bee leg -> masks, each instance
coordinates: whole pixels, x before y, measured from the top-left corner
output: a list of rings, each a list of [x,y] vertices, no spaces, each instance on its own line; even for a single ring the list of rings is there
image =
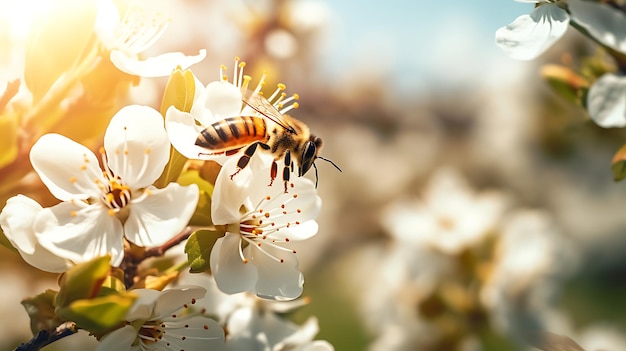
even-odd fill
[[[255,153],[258,145],[265,150],[269,150],[270,146],[264,143],[260,142],[256,142],[251,144],[244,150],[244,154],[240,157],[237,163],[237,169],[234,173],[230,175],[231,181],[235,175],[236,175],[243,169],[247,166],[251,158]]]
[[[288,184],[290,179],[290,175],[293,170],[293,164],[291,158],[290,151],[286,150],[284,157],[283,179],[284,185],[284,193],[287,193]]]
[[[237,169],[234,173],[230,175],[230,179],[232,180],[235,175],[236,175],[243,169],[247,166],[251,158],[254,154],[259,143],[252,143],[244,150],[244,154],[240,157],[237,163]]]
[[[276,162],[275,159],[272,163],[270,171],[270,182],[268,185],[268,186],[272,186],[275,179],[277,175],[277,169],[278,167]]]

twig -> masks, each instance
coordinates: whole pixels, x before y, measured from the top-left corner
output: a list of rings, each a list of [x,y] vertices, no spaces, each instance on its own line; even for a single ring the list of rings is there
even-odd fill
[[[57,327],[53,329],[47,330],[42,330],[37,333],[31,340],[26,343],[21,344],[13,351],[35,351],[39,350],[43,347],[63,338],[75,334],[78,330],[75,322],[68,321],[63,323]]]

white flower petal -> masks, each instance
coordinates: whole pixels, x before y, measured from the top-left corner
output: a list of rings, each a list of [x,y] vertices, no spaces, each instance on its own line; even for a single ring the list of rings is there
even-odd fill
[[[280,345],[283,347],[276,347],[279,349],[285,348],[286,349],[291,345],[305,345],[311,342],[318,333],[319,331],[319,326],[317,318],[311,316],[303,325],[299,327],[281,340]]]
[[[535,58],[544,52],[564,35],[568,27],[570,18],[566,11],[560,8],[555,4],[550,3],[538,7],[533,10],[530,15],[522,15],[509,25],[502,27],[496,31],[496,42],[510,57],[521,60],[530,60]]]
[[[189,113],[181,111],[171,105],[166,112],[165,124],[169,140],[176,150],[187,158],[191,159],[214,160],[222,164],[227,158],[222,155],[210,155],[211,150],[195,145],[195,142],[201,132],[205,127],[197,125],[193,116]]]
[[[214,188],[211,205],[211,217],[214,224],[218,225],[239,223],[241,218],[240,210],[242,205],[251,206],[247,200],[250,193],[249,187],[254,178],[252,172],[252,165],[240,171],[232,180],[230,176],[235,173],[238,157],[231,157],[224,165],[217,177]]]
[[[605,128],[620,128],[626,126],[626,77],[608,73],[602,76],[593,84],[589,90],[587,100],[587,106],[590,117],[598,125]]]
[[[169,76],[175,68],[179,65],[182,69],[186,69],[192,65],[201,61],[206,57],[206,49],[201,49],[198,54],[189,56],[179,52],[173,52],[162,54],[158,56],[148,58],[144,60],[140,60],[135,56],[120,50],[112,50],[110,54],[110,61],[121,71],[133,75],[143,77],[160,77]]]
[[[626,53],[626,28],[624,24],[626,23],[626,15],[622,12],[617,10],[611,6],[602,3],[578,0],[569,0],[568,5],[573,20],[588,31],[590,35],[603,44],[622,53]]]
[[[56,134],[45,134],[31,147],[30,158],[32,164],[42,181],[54,196],[63,201],[74,199],[85,199],[99,196],[101,192],[94,180],[98,179],[102,183],[106,183],[104,179],[96,157],[89,149],[63,136]]]
[[[258,271],[258,280],[256,284],[255,291],[258,296],[269,299],[282,300],[291,300],[300,296],[303,288],[304,279],[298,268],[298,261],[296,255],[289,251],[280,250],[269,245],[263,245],[262,248],[265,252],[261,252],[258,247],[251,245],[245,248],[246,257],[250,257],[250,263],[254,264]],[[282,262],[276,260],[276,258],[284,260]]]
[[[121,263],[124,254],[122,236],[122,227],[117,217],[109,215],[106,208],[97,204],[91,205],[85,208],[81,208],[70,202],[63,202],[55,206],[43,209],[37,216],[34,225],[34,231],[42,246],[57,255],[77,263],[85,262],[94,258],[110,254],[112,255],[111,264],[116,267]]]
[[[238,233],[227,233],[224,237],[217,239],[210,256],[210,263],[211,271],[220,290],[226,293],[231,294],[252,290],[256,283],[258,276],[256,267],[249,262],[244,264],[240,255],[240,237]]]
[[[152,186],[146,189],[151,194],[142,196],[139,201],[132,201],[130,214],[124,225],[124,232],[127,239],[138,246],[148,247],[161,245],[183,230],[188,223],[196,208],[199,192],[197,185],[183,186],[176,183],[171,183],[166,187],[160,190]]]
[[[166,133],[162,116],[159,112],[149,106],[131,105],[123,108],[114,115],[110,122],[104,137],[104,146],[107,154],[109,167],[115,175],[120,177],[124,183],[133,188],[142,188],[152,184],[161,174],[169,159],[169,140]]]
[[[302,347],[300,351],[335,351],[334,346],[327,341],[323,340],[315,340],[309,344]]]
[[[158,343],[164,344],[163,347],[167,350],[195,350],[199,351],[206,350],[221,350],[224,345],[224,329],[215,321],[203,316],[195,316],[183,319],[185,324],[175,327],[166,322],[166,332]]]
[[[33,229],[33,225],[36,215],[43,209],[37,202],[23,195],[17,195],[7,200],[7,202],[0,215],[0,224],[5,236],[18,251],[24,260],[29,264],[41,270],[55,273],[64,271],[71,266],[70,262],[53,254],[41,246],[38,242]]]
[[[308,221],[299,223],[291,226],[287,228],[282,228],[278,231],[271,234],[271,238],[275,240],[280,240],[289,239],[289,241],[301,241],[306,240],[316,235],[319,229],[318,223],[314,220],[310,220]]]
[[[191,113],[202,123],[208,125],[217,120],[240,115],[243,102],[240,88],[228,82],[222,81],[215,81],[208,84],[203,91],[192,107]],[[210,111],[210,115],[213,117],[213,121],[199,119],[207,116],[206,112],[202,111]]]
[[[100,341],[96,348],[96,351],[125,350],[132,350],[132,345],[137,337],[138,333],[133,326],[127,325],[119,329],[113,331],[105,335]]]
[[[128,312],[126,316],[127,321],[145,320],[149,320],[153,314],[154,306],[155,303],[160,296],[161,292],[156,290],[150,289],[134,289],[133,293],[137,295],[137,298]]]
[[[0,224],[5,236],[11,243],[11,244],[21,252],[28,254],[33,254],[37,245],[37,240],[32,229],[35,216],[43,208],[36,201],[23,195],[18,195],[8,199],[5,206],[0,214]]]
[[[178,287],[162,291],[159,295],[155,302],[151,320],[161,320],[166,317],[170,317],[173,313],[182,308],[184,304],[190,303],[194,299],[200,299],[204,297],[206,293],[206,289],[196,286],[180,286]]]

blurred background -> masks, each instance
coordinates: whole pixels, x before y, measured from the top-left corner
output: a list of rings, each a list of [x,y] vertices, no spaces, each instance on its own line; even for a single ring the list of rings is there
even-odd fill
[[[337,350],[534,350],[545,331],[572,338],[587,350],[626,350],[626,307],[624,303],[626,263],[623,253],[626,248],[626,185],[612,181],[611,157],[626,139],[624,131],[601,129],[590,122],[582,109],[555,96],[540,75],[541,64],[563,60],[563,52],[570,49],[594,51],[573,31],[538,60],[530,62],[512,61],[494,45],[494,32],[520,15],[529,13],[534,5],[508,1],[393,1],[389,3],[349,0],[180,0],[170,3],[171,26],[146,56],[173,50],[192,54],[205,47],[208,58],[190,68],[203,84],[218,79],[220,63],[232,68],[235,55],[247,62],[246,73],[258,78],[263,70],[268,71],[268,87],[280,82],[287,84],[287,92],[300,94],[300,108],[290,112],[324,140],[322,155],[341,167],[341,174],[326,162],[318,161],[320,195],[323,200],[319,234],[298,249],[309,304],[290,316],[298,323],[313,315],[319,318],[320,332],[317,338],[329,340]],[[0,246],[0,349],[11,348],[30,337],[28,318],[19,301],[56,285],[55,276],[42,274],[23,262],[18,254]],[[0,46],[11,46],[13,54],[1,54],[0,82],[20,77],[19,42],[25,38],[34,2],[23,8],[10,1],[0,2]],[[167,78],[145,78],[128,91],[127,101],[158,107]]]

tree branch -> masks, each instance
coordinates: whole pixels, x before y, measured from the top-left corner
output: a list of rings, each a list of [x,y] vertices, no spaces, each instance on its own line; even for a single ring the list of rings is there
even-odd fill
[[[75,334],[78,330],[75,322],[68,321],[63,323],[57,327],[53,329],[47,330],[42,330],[37,333],[31,340],[26,343],[21,344],[13,351],[37,351],[46,346],[50,344],[67,336]]]

